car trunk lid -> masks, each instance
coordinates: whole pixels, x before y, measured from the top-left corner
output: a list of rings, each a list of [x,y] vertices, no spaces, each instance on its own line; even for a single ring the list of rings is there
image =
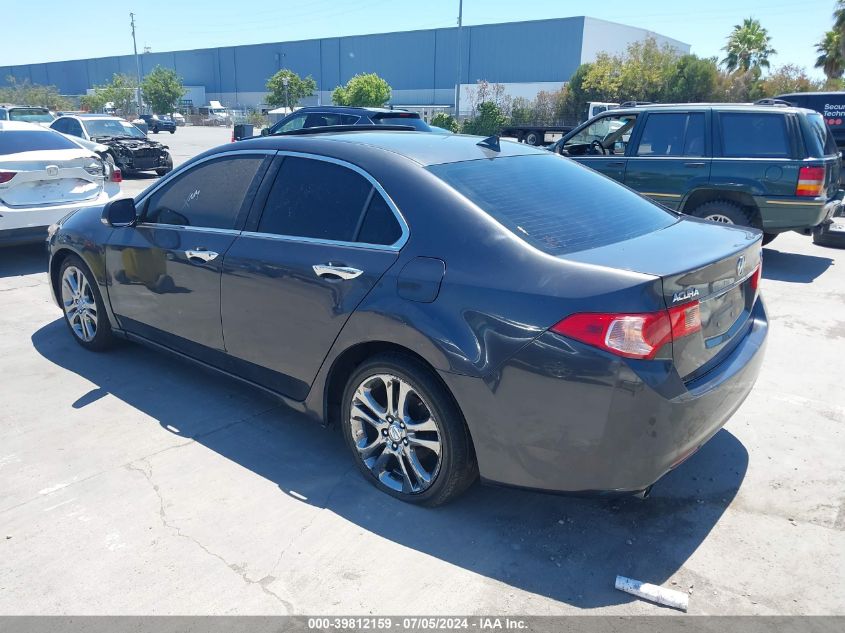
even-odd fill
[[[103,190],[104,176],[87,171],[86,167],[98,164],[102,167],[101,161],[84,150],[57,150],[25,152],[3,156],[0,162],[0,171],[14,174],[13,177],[0,185],[0,203],[12,209],[80,202],[96,199]]]
[[[757,230],[740,227],[727,227],[692,218],[684,218],[667,228],[629,240],[600,248],[567,255],[567,259],[619,268],[658,276],[662,279],[663,296],[667,309],[698,305],[701,328],[690,334],[674,340],[672,344],[672,357],[678,372],[685,381],[693,380],[707,372],[724,358],[748,331],[750,314],[757,296],[755,273],[761,265],[761,235]]]

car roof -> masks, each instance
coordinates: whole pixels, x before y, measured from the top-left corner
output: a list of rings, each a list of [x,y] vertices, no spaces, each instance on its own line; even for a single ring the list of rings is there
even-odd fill
[[[654,110],[673,112],[674,111],[705,111],[710,110],[761,113],[778,113],[815,112],[809,109],[779,104],[768,105],[748,103],[676,103],[672,104],[652,104],[613,109],[602,112],[601,115],[612,114],[630,114],[646,112]]]
[[[323,106],[307,106],[299,108],[292,113],[294,114],[304,112],[332,112],[367,113],[389,113],[393,112],[417,114],[407,110],[400,108],[368,107],[360,106],[348,106],[327,105]]]
[[[238,149],[268,149],[320,153],[324,150],[336,155],[344,153],[345,145],[353,144],[358,148],[386,151],[405,157],[423,166],[472,160],[528,155],[550,155],[548,151],[512,141],[501,141],[499,152],[479,145],[482,137],[456,134],[446,135],[415,131],[380,131],[366,130],[356,131],[351,129],[343,132],[316,132],[312,134],[284,135],[270,136],[238,141]],[[232,148],[230,144],[217,149],[223,151]]]

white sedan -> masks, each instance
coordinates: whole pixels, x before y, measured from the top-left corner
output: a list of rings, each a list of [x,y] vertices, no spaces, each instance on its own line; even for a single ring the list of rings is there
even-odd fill
[[[83,147],[59,133],[35,124],[11,121],[0,121],[0,245],[8,245],[38,242],[46,239],[48,227],[79,207],[103,204],[120,195],[120,171],[107,164],[95,153]]]

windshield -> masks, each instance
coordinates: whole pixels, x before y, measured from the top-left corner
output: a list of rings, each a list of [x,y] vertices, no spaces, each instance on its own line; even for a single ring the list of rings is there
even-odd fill
[[[55,119],[46,108],[13,108],[8,111],[9,120],[29,122],[51,122]]]
[[[429,170],[529,244],[551,255],[559,255],[600,247],[630,239],[665,228],[678,221],[675,215],[611,180],[573,161],[550,154],[505,157],[489,160],[476,160],[428,166]]]
[[[145,138],[144,133],[136,127],[124,121],[117,119],[94,119],[90,120],[84,120],[83,123],[88,134],[92,138],[130,136],[137,138]]]
[[[30,151],[80,149],[78,145],[63,135],[53,131],[33,129],[35,130],[6,130],[0,131],[0,155],[6,155]]]

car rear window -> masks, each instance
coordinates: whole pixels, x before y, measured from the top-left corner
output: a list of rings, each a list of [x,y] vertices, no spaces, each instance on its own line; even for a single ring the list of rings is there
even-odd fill
[[[6,130],[0,131],[0,155],[6,155],[31,151],[51,150],[80,149],[79,145],[57,132],[46,130],[42,130]]]
[[[47,109],[41,108],[13,108],[9,110],[9,120],[28,122],[52,122],[54,118]]]
[[[807,115],[807,122],[809,123],[810,131],[809,137],[805,139],[809,153],[811,157],[819,157],[837,154],[837,147],[830,131],[822,115],[817,113]]]
[[[609,245],[665,228],[677,221],[677,216],[606,177],[567,159],[550,154],[506,157],[490,160],[477,160],[428,166],[429,170],[525,241],[550,255],[560,255]]]
[[[791,154],[785,116],[775,113],[771,114],[747,112],[743,113],[723,113],[719,115],[721,127],[722,155],[726,157],[763,158],[789,158]]]

